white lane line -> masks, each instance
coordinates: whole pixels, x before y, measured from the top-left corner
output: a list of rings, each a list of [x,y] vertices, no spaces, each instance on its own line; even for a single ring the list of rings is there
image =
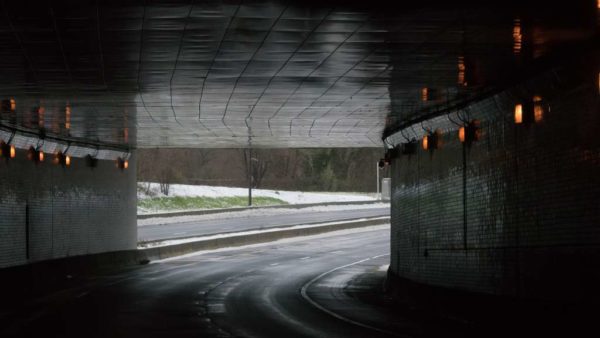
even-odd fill
[[[206,305],[208,314],[211,315],[209,314],[225,313],[226,311],[225,304],[223,303],[212,303]]]
[[[91,291],[87,291],[83,292],[76,296],[76,298],[81,298],[87,296],[90,292]]]
[[[309,256],[304,257],[300,258],[300,260],[306,260],[312,258]]]
[[[386,254],[378,255],[364,259],[351,263],[331,269],[317,276],[305,284],[301,289],[301,293],[302,297],[312,305],[318,309],[334,317],[346,322],[365,328],[389,335],[401,337],[408,337],[394,332],[389,331],[368,325],[351,319],[343,316],[328,309],[324,307],[318,303],[308,296],[307,289],[318,280],[329,274],[341,269],[356,265],[370,260],[390,255]]]

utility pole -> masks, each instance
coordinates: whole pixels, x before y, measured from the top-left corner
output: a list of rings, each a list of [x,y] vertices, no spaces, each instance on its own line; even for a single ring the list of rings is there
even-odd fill
[[[380,159],[380,160],[376,162],[376,178],[377,182],[376,183],[377,189],[377,194],[376,198],[377,200],[381,200],[382,199],[380,185],[381,185],[380,176],[380,170],[384,168],[386,164],[386,163],[384,159]]]
[[[251,148],[248,148],[247,165],[248,174],[247,172],[248,180],[248,206],[252,206],[252,185],[253,181],[252,168],[252,152]]]
[[[377,182],[376,184],[377,188],[376,189],[377,193],[376,197],[378,201],[380,198],[380,188],[379,175],[380,165],[378,160],[376,163],[376,178]]]

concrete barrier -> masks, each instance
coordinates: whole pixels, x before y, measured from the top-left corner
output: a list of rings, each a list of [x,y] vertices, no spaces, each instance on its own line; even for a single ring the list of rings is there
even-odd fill
[[[287,238],[320,234],[328,232],[370,226],[385,224],[389,223],[390,217],[379,217],[372,219],[365,219],[313,226],[302,227],[286,228],[256,233],[234,235],[226,237],[216,238],[172,245],[142,249],[139,250],[139,261],[149,261],[168,258],[186,254],[198,251],[219,249],[219,248],[239,246],[269,242]]]
[[[375,200],[377,201],[364,201],[342,202],[315,203],[303,204],[293,204],[277,205],[254,207],[240,207],[232,208],[210,209],[189,210],[158,213],[142,214],[137,215],[137,220],[144,219],[162,217],[190,216],[195,215],[216,214],[214,213],[232,212],[256,209],[301,209],[310,207],[321,206],[350,205],[375,204],[380,203],[390,203],[388,201]]]

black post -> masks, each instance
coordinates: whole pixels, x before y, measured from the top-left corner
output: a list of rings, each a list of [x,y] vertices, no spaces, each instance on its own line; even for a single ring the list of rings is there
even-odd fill
[[[466,143],[462,143],[463,157],[463,175],[462,179],[463,189],[463,247],[465,251],[465,255],[467,254],[468,246],[468,233],[467,235],[468,227],[467,214],[468,210],[467,203],[468,203],[467,196],[467,147]]]
[[[251,148],[248,148],[248,155],[247,159],[248,173],[248,206],[252,206],[252,185],[253,181],[252,170],[252,153]]]
[[[29,215],[29,207],[27,201],[25,204],[25,227],[26,247],[26,259],[28,259],[29,261],[30,255],[30,242]]]

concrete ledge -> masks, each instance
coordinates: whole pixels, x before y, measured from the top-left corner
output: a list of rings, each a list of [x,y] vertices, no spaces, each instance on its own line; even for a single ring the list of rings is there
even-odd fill
[[[352,205],[370,204],[385,203],[389,203],[389,201],[378,200],[376,201],[363,201],[341,202],[316,203],[304,204],[295,204],[277,205],[254,207],[220,208],[222,209],[204,209],[156,213],[136,215],[138,220],[143,219],[162,217],[191,216],[195,215],[216,214],[214,213],[232,212],[256,209],[299,209],[318,206]]]
[[[139,261],[149,261],[168,258],[182,255],[198,251],[219,249],[219,248],[240,246],[253,244],[264,243],[286,238],[314,235],[334,231],[377,225],[386,224],[390,222],[390,217],[380,217],[373,219],[351,221],[300,228],[287,228],[270,231],[248,234],[233,235],[228,237],[217,238],[152,248],[144,249],[139,250]]]

